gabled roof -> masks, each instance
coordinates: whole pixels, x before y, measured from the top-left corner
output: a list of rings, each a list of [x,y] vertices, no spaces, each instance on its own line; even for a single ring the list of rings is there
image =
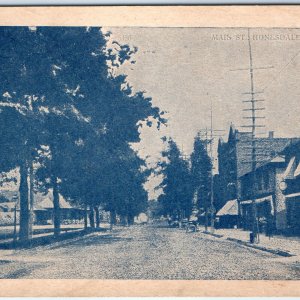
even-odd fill
[[[223,216],[227,215],[236,216],[238,215],[238,204],[237,199],[233,199],[235,200],[231,200],[227,201],[225,205],[217,212],[216,216]]]
[[[48,194],[44,195],[40,193],[35,194],[35,201],[34,210],[41,210],[48,209],[52,209],[54,208],[53,201],[53,193],[50,191]],[[65,199],[62,195],[59,194],[59,200],[60,208],[66,209],[70,209],[73,208]]]
[[[281,163],[286,162],[285,156],[291,149],[295,150],[296,148],[300,146],[300,138],[280,138],[275,140],[275,145],[271,143],[267,143],[263,144],[264,143],[257,142],[258,145],[264,145],[259,147],[263,150],[259,150],[264,155],[264,159],[256,164],[256,170],[260,168],[271,163]],[[291,157],[289,161],[287,161],[288,165],[284,176],[287,178],[295,176],[294,172],[297,166],[295,163],[294,157]],[[251,167],[251,162],[248,164],[248,170],[243,173],[240,177],[252,172]],[[245,171],[247,169],[245,166],[244,169]],[[271,150],[274,153],[270,153]]]
[[[277,157],[288,147],[296,140],[300,141],[300,138],[294,139],[296,138],[255,138],[256,150],[256,154],[257,158],[256,169],[257,169],[267,164],[273,160]],[[252,170],[251,157],[252,149],[251,147],[252,141],[251,137],[239,133],[240,138],[237,144],[237,176],[241,177],[251,172]]]
[[[34,196],[34,210],[42,210],[53,209],[53,194],[51,189],[47,194],[39,193],[35,193]],[[19,198],[13,197],[9,201],[1,203],[0,204],[0,211],[13,211],[15,207],[16,204],[17,206],[17,210],[21,209],[20,208]],[[70,209],[77,208],[72,205],[60,194],[59,195],[59,200],[60,208],[65,209]]]

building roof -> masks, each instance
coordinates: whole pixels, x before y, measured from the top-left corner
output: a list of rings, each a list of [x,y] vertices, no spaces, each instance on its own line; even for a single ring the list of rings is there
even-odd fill
[[[225,205],[217,212],[216,216],[222,216],[229,215],[234,216],[238,215],[238,204],[237,199],[233,199],[235,200],[231,200],[227,201]]]
[[[273,157],[266,155],[264,160],[259,163],[257,163],[256,168],[256,170],[262,167],[271,163],[279,163],[286,162],[287,166],[283,177],[286,179],[292,179],[295,177],[299,176],[300,172],[300,164],[296,164],[295,156],[291,156],[289,160],[287,162],[286,159],[286,154],[288,154],[291,150],[300,149],[298,148],[294,148],[300,146],[300,138],[291,138],[287,139],[283,139],[288,141],[286,144],[282,143],[281,147],[277,147]],[[247,174],[252,172],[251,168],[247,172],[242,175],[243,176]]]
[[[53,196],[52,192],[47,193],[49,194],[44,195],[40,193],[35,194],[35,201],[34,210],[39,210],[52,209],[54,208],[53,201]],[[72,209],[73,207],[67,202],[63,196],[59,194],[59,200],[60,208],[65,209]]]
[[[40,193],[35,193],[34,196],[34,210],[42,210],[53,209],[53,194],[51,190],[46,194]],[[10,201],[0,203],[0,211],[12,211],[16,208],[15,207],[17,203],[17,210],[21,209],[20,208],[19,198],[10,198]],[[60,193],[59,196],[59,200],[60,208],[65,209],[75,209],[78,207],[75,207],[68,202]]]
[[[289,138],[255,138],[256,150],[256,158],[257,156],[256,168],[259,168],[269,162],[273,159],[286,148],[290,145],[293,139]],[[238,139],[237,146],[237,176],[241,177],[248,173],[252,171],[251,155],[252,151],[252,138],[249,134],[239,133],[238,131],[237,138]]]
[[[219,141],[218,150],[219,154],[222,153],[223,159],[227,159],[234,156],[234,161],[236,161],[236,176],[239,178],[251,172],[252,170],[252,164],[251,160],[252,152],[252,134],[248,132],[240,132],[231,125],[230,128],[227,142],[224,142],[221,138]],[[258,168],[264,165],[274,159],[283,160],[278,158],[278,155],[291,147],[296,143],[300,143],[300,138],[274,138],[273,134],[268,137],[256,137],[255,139],[257,159],[256,167]]]

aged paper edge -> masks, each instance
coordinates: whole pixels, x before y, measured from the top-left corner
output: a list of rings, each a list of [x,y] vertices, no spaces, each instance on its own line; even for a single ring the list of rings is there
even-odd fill
[[[134,26],[157,27],[271,27],[300,28],[300,6],[285,6],[129,6],[90,6],[32,7],[0,7],[0,26]],[[66,280],[21,280],[15,279],[11,280],[1,279],[0,284],[0,297],[7,297],[109,297],[174,296],[190,296],[231,297],[238,296],[242,297],[257,296],[295,297],[300,295],[300,286],[299,281],[269,281],[207,280],[88,280]]]
[[[259,6],[254,6],[91,6],[31,7],[0,7],[0,25],[14,26],[18,25],[33,26],[37,25],[44,26],[139,26],[155,27],[159,26],[176,27],[287,27],[298,28],[300,25],[300,5],[272,6]]]
[[[82,280],[78,279],[74,280],[69,280],[65,279],[61,280],[27,280],[29,279],[22,280],[15,279],[11,280],[0,280],[0,297],[150,297],[171,297],[234,297],[247,297],[251,296],[260,297],[267,297],[271,296],[282,297],[296,297],[300,295],[300,286],[298,281],[250,281],[226,280],[222,281],[214,280],[136,280]]]

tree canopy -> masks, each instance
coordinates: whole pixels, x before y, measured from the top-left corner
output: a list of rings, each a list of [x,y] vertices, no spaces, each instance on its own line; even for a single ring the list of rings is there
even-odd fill
[[[1,146],[0,171],[6,172],[19,166],[20,171],[20,198],[21,204],[20,239],[29,239],[28,223],[29,219],[28,185],[27,178],[30,174],[28,170],[34,163],[37,169],[34,173],[39,185],[53,190],[56,234],[59,234],[60,228],[58,192],[80,205],[88,205],[92,207],[102,204],[130,218],[144,209],[147,198],[143,185],[146,175],[141,171],[144,163],[131,148],[129,144],[139,142],[139,126],[150,126],[154,121],[158,127],[165,121],[157,107],[153,107],[151,99],[141,92],[133,93],[124,75],[115,76],[111,69],[130,62],[132,56],[138,50],[125,45],[120,45],[116,42],[117,52],[109,50],[107,44],[108,35],[104,35],[99,28],[69,27],[0,27],[1,62],[0,108]]]
[[[191,174],[193,190],[193,193],[197,193],[197,202],[199,208],[207,208],[210,204],[211,179],[210,175],[212,170],[212,166],[210,158],[208,155],[206,147],[207,145],[207,141],[202,140],[198,134],[194,140],[193,151],[191,155]]]
[[[160,165],[162,175],[163,173],[163,178],[162,182],[160,186],[163,190],[163,194],[159,196],[159,201],[163,207],[163,211],[164,215],[173,217],[181,219],[182,218],[188,218],[192,211],[192,197],[191,178],[188,161],[183,158],[175,142],[170,138],[167,142],[167,149],[162,153],[165,160]]]

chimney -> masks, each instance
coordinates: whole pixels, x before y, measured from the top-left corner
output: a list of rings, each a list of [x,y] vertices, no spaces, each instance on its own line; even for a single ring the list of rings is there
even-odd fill
[[[268,138],[273,139],[274,137],[274,131],[269,131],[269,135]]]

